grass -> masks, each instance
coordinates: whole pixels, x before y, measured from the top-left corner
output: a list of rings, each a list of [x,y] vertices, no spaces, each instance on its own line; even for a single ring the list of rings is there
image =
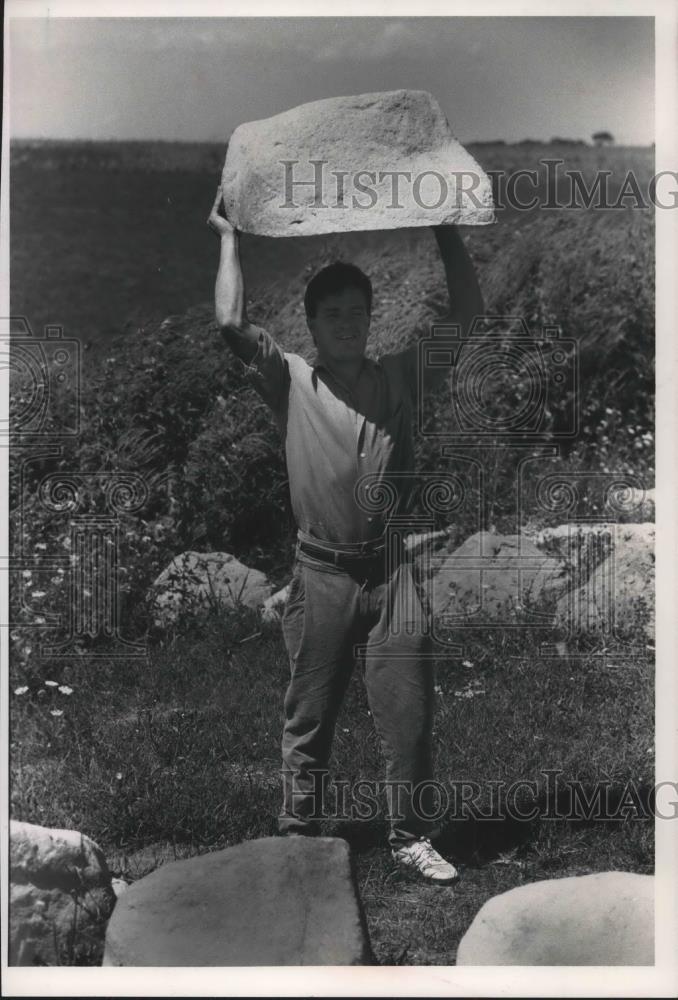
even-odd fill
[[[12,719],[12,814],[33,823],[84,830],[103,847],[114,875],[134,880],[165,862],[274,833],[280,801],[279,754],[283,698],[288,668],[281,636],[275,625],[262,628],[253,612],[243,610],[211,614],[169,642],[152,647],[143,666],[78,658],[48,668],[14,699]],[[546,768],[559,770],[563,782],[579,780],[588,788],[606,778],[618,792],[630,778],[643,790],[652,784],[651,734],[653,727],[652,664],[642,657],[614,664],[604,656],[541,661],[524,636],[519,657],[505,635],[489,633],[467,646],[465,662],[444,659],[437,666],[437,707],[434,728],[437,778],[444,782],[477,781],[482,812],[491,812],[493,781],[535,780],[543,801]],[[382,816],[370,823],[326,820],[323,833],[347,838],[355,852],[357,876],[375,953],[386,964],[452,964],[459,939],[486,898],[526,881],[610,869],[650,872],[653,868],[653,822],[630,818],[604,822],[577,820],[502,821],[497,814],[489,820],[448,816],[441,838],[444,852],[462,868],[462,881],[453,890],[421,885],[395,867],[386,844],[387,826]],[[334,778],[383,778],[383,761],[357,668],[338,721],[332,764]],[[69,695],[43,683],[45,678],[73,691]],[[464,690],[485,691],[470,698],[460,696]]]

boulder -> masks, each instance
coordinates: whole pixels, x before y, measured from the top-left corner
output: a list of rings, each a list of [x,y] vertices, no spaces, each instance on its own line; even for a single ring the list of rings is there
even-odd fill
[[[555,605],[557,599],[568,587],[568,578],[564,563],[557,558],[539,550],[532,540],[522,535],[503,535],[482,531],[471,536],[451,553],[436,555],[432,561],[431,605],[434,616],[443,618],[446,624],[476,620],[480,624],[489,621],[515,621],[518,613],[521,617],[532,608],[540,605],[540,611]]]
[[[226,216],[238,229],[257,235],[290,237],[350,231],[378,230],[450,224],[484,225],[494,221],[491,181],[471,155],[455,139],[437,101],[426,91],[399,90],[332,98],[304,104],[267,119],[239,125],[230,137],[222,178]],[[400,179],[393,172],[407,171]]]
[[[107,928],[104,966],[155,966],[352,965],[371,964],[371,952],[346,842],[337,838],[271,837],[247,842],[195,858],[167,864],[129,887],[120,899]]]
[[[580,966],[654,966],[654,877],[623,872],[606,872],[538,882],[518,887],[491,899],[481,908],[459,945],[456,965]]]
[[[54,965],[77,961],[78,957],[100,958],[106,923],[115,905],[116,897],[103,853],[91,839],[76,831],[46,828],[12,820],[10,824],[9,965]]]
[[[250,569],[229,553],[201,553],[189,551],[175,558],[153,583],[151,590],[156,627],[165,627],[177,620],[180,613],[192,613],[216,604],[232,607],[242,604],[253,609],[262,606],[271,593],[272,587],[264,574],[256,569]]]
[[[650,523],[593,526],[583,535],[598,542],[595,546],[580,545],[576,557],[583,582],[560,598],[556,607],[556,624],[573,636],[599,633],[620,635],[641,632],[647,639],[654,640],[655,617],[655,525]],[[593,550],[605,553],[588,575],[582,571],[582,552]],[[573,544],[565,540],[564,545]]]

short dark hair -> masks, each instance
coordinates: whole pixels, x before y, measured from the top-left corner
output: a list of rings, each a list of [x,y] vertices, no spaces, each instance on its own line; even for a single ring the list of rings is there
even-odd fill
[[[348,288],[358,288],[365,297],[368,315],[371,315],[372,295],[372,285],[370,279],[356,266],[352,264],[338,261],[323,268],[311,279],[307,286],[304,297],[304,303],[306,314],[309,318],[314,318],[319,304],[324,298],[341,292]]]

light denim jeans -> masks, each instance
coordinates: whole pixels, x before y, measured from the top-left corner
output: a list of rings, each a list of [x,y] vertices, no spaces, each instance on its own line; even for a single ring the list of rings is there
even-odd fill
[[[416,786],[432,780],[432,727],[434,692],[434,674],[431,641],[426,628],[427,614],[419,595],[410,562],[401,562],[387,577],[382,564],[371,571],[340,569],[309,557],[298,550],[289,595],[283,618],[283,633],[290,660],[291,676],[284,703],[285,720],[282,743],[283,771],[283,806],[278,821],[280,832],[316,832],[318,814],[318,771],[326,771],[339,709],[354,666],[354,645],[365,644],[365,679],[368,702],[386,761],[386,795],[391,829],[388,842],[395,848],[423,835],[435,835],[440,825],[424,817],[435,815],[431,785]]]

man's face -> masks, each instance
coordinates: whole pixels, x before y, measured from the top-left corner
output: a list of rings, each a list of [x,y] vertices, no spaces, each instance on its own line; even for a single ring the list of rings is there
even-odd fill
[[[321,361],[349,361],[364,357],[370,322],[366,301],[362,292],[356,288],[348,288],[340,292],[326,297],[318,303],[315,317],[306,319]]]

